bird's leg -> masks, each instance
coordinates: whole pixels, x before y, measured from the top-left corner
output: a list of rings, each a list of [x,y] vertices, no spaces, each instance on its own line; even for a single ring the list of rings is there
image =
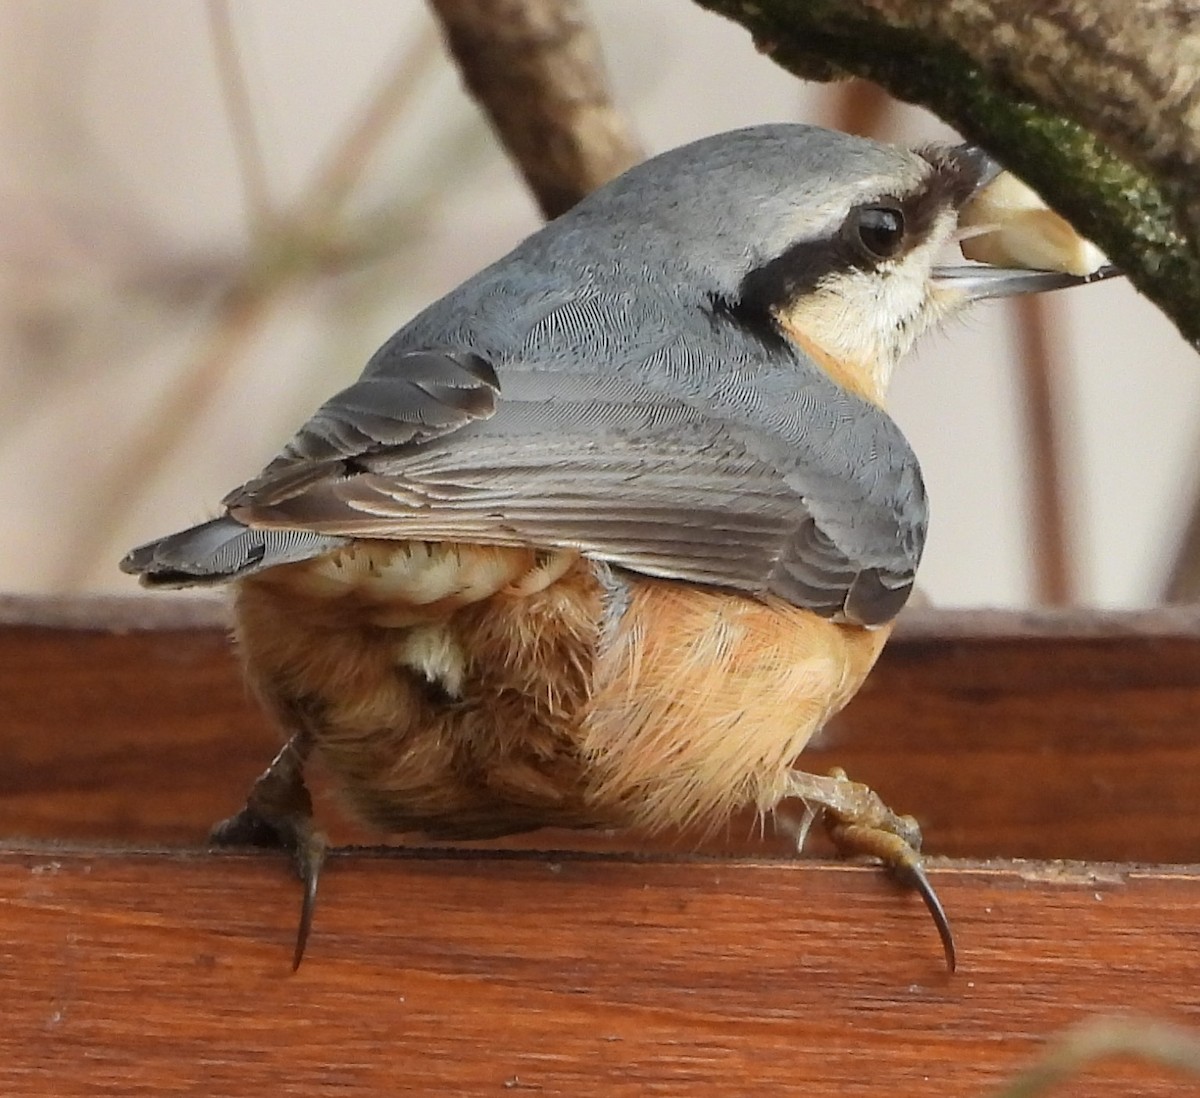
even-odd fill
[[[826,777],[793,770],[789,773],[785,797],[800,799],[806,805],[806,813],[796,832],[797,850],[801,849],[812,823],[819,822],[843,856],[871,856],[883,862],[898,880],[917,891],[930,912],[942,943],[949,971],[953,972],[956,966],[956,950],[952,932],[944,910],[925,872],[920,855],[921,835],[917,821],[911,817],[898,815],[886,806],[874,791],[862,784],[850,781],[844,771],[837,767]]]
[[[301,914],[293,959],[293,969],[298,968],[303,957],[313,918],[318,881],[328,842],[314,822],[312,798],[304,782],[304,766],[311,749],[311,742],[304,733],[297,733],[290,738],[254,784],[242,811],[214,826],[209,841],[217,846],[246,845],[284,848],[291,853],[296,871],[304,886]]]

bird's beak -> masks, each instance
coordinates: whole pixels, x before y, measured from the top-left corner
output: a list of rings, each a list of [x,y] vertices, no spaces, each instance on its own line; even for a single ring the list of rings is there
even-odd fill
[[[1106,280],[1122,274],[1116,266],[1106,265],[1086,275],[1078,275],[1057,271],[994,267],[981,264],[935,267],[932,272],[934,284],[937,289],[964,296],[970,301],[1044,292]]]
[[[1003,170],[1001,165],[976,146],[962,145],[951,150],[952,158],[963,166],[962,174],[975,177],[974,189],[960,208],[960,224],[964,237],[972,235],[967,225],[984,220],[990,222],[992,245],[989,250],[1010,256],[1009,264],[993,265],[989,262],[936,267],[931,271],[935,288],[969,301],[1044,292],[1106,280],[1123,272],[1107,262],[1086,273],[1061,269],[1046,269],[1040,262],[1018,267],[1010,262],[1014,252],[1021,261],[1023,251],[1055,262],[1061,257],[1064,267],[1077,263],[1078,248],[1089,248],[1099,257],[1099,252],[1080,238],[1068,224],[1040,203],[1035,195]],[[1046,235],[1033,246],[1031,239],[1041,226]],[[1012,194],[1017,187],[1023,192],[1015,201]]]

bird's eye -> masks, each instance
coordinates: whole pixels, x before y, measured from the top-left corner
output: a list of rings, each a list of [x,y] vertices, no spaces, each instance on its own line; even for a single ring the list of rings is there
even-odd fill
[[[904,240],[904,219],[901,210],[891,206],[864,206],[851,212],[851,229],[857,241],[871,258],[879,260],[891,258],[899,252]]]

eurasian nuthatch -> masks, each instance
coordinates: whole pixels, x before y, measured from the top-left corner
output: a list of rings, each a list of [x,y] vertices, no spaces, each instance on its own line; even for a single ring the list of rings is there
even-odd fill
[[[262,473],[226,497],[221,517],[132,550],[121,565],[153,587],[235,584],[236,637],[249,678],[290,739],[238,815],[217,829],[224,842],[270,838],[294,849],[307,889],[297,961],[307,932],[324,841],[313,824],[302,764],[316,750],[360,819],[381,831],[478,838],[548,826],[662,828],[696,822],[718,825],[742,805],[770,814],[786,798],[805,803],[846,851],[878,855],[921,887],[954,964],[948,927],[919,863],[917,826],[842,774],[808,775],[792,765],[813,734],[854,695],[872,666],[911,590],[926,533],[926,498],[916,457],[881,405],[895,364],[920,334],[970,301],[1086,282],[1068,273],[937,265],[937,254],[960,237],[960,213],[985,193],[997,170],[977,149],[941,146],[911,151],[804,125],[766,125],[707,138],[652,159],[605,186],[407,323],[372,357],[359,380],[325,402]]]

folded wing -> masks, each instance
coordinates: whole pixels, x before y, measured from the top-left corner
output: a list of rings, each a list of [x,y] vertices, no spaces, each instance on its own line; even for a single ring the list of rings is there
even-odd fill
[[[743,371],[720,392],[691,392],[668,383],[680,373],[678,362],[645,362],[638,371],[587,372],[508,361],[498,373],[480,354],[419,351],[399,355],[329,401],[261,475],[225,500],[233,518],[258,529],[296,529],[331,537],[355,536],[573,548],[635,572],[778,597],[826,616],[872,625],[891,619],[907,599],[924,538],[925,498],[915,457],[887,415],[839,389],[816,369]]]

